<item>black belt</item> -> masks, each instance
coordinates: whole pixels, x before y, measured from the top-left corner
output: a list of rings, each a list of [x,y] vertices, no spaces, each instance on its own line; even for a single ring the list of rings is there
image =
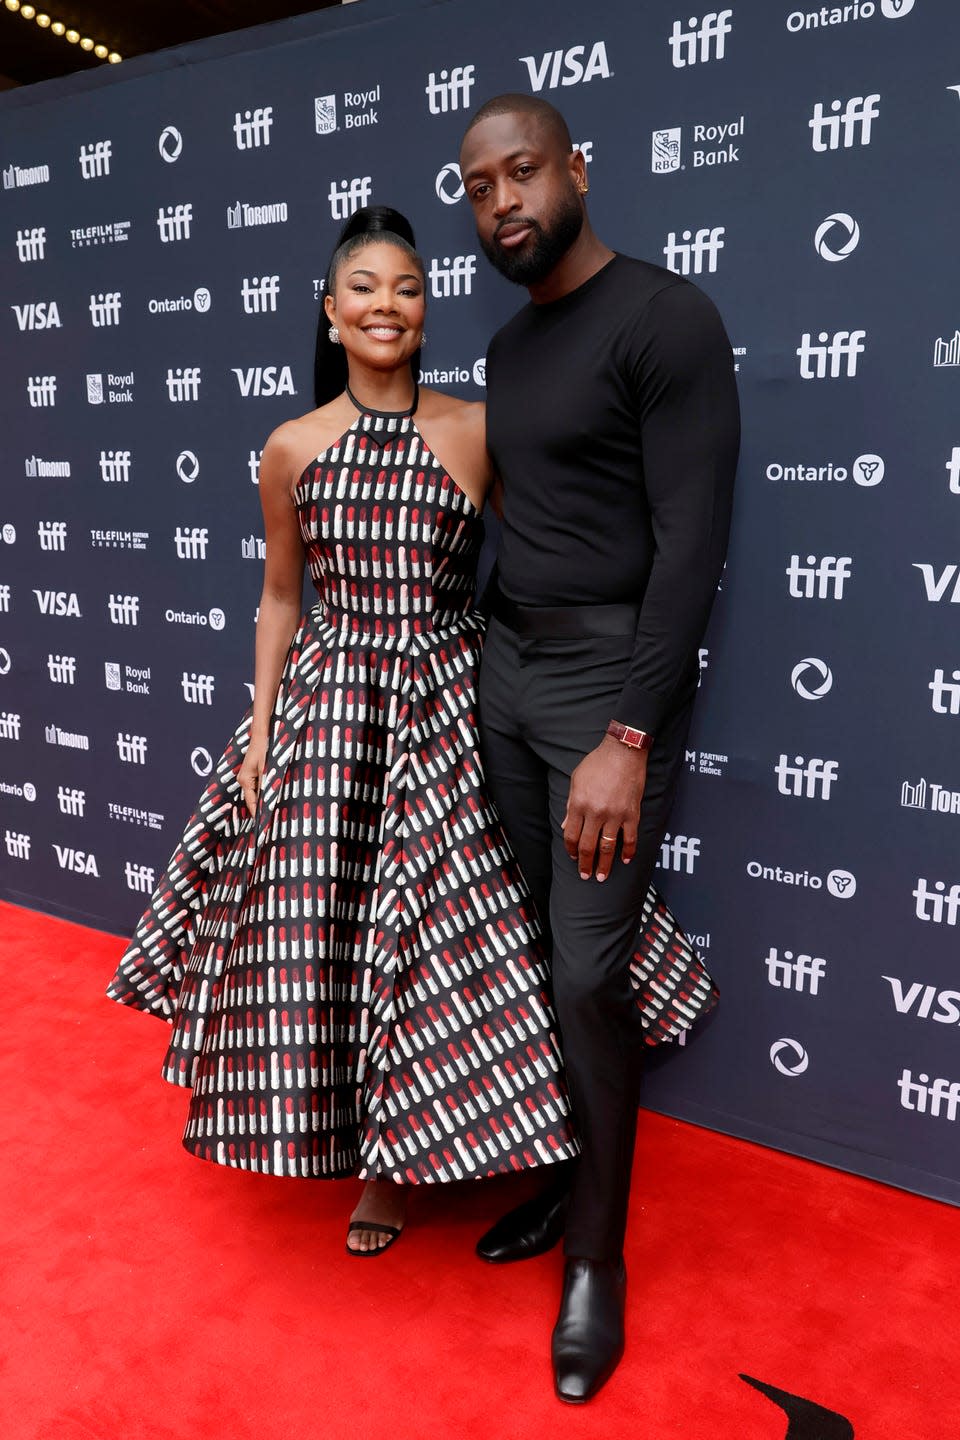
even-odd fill
[[[642,608],[638,604],[589,604],[573,606],[527,606],[513,602],[497,586],[490,597],[490,612],[496,620],[523,638],[556,639],[581,638],[595,638],[634,635]]]

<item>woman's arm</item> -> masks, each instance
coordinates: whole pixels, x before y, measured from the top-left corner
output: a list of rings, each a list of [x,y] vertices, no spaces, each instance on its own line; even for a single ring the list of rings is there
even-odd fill
[[[260,496],[265,525],[266,553],[263,584],[256,630],[253,720],[248,750],[239,776],[250,815],[255,812],[259,781],[265,759],[270,721],[286,654],[300,618],[305,555],[290,491],[291,457],[281,430],[270,436],[264,448],[260,466]]]

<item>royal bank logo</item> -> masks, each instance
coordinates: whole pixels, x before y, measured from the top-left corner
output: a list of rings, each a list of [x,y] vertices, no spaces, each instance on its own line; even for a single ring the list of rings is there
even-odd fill
[[[89,311],[94,328],[109,327],[119,324],[122,301],[121,292],[100,292],[89,295]]]
[[[777,764],[773,768],[777,778],[779,794],[795,798],[805,798],[829,801],[832,787],[838,779],[839,766],[837,761],[814,758],[805,761],[803,756],[795,756],[791,765],[786,754],[780,754]]]
[[[38,301],[22,305],[14,304],[10,307],[14,312],[20,332],[55,328],[63,328],[57,303],[53,301]]]
[[[425,89],[430,114],[436,115],[469,108],[470,97],[475,81],[475,66],[470,64],[465,66],[455,66],[451,70],[441,69],[438,75],[431,70]]]
[[[161,157],[166,163],[171,164],[176,162],[182,153],[183,143],[181,132],[174,126],[166,126],[158,138],[158,150]]]
[[[78,157],[82,178],[86,180],[103,177],[110,173],[110,162],[112,154],[112,142],[108,140],[101,140],[81,146]]]
[[[770,1050],[770,1060],[779,1073],[792,1078],[804,1074],[809,1066],[809,1057],[803,1046],[794,1039],[785,1037],[775,1041]]]
[[[819,984],[826,974],[826,959],[801,952],[795,955],[793,951],[785,949],[781,952],[775,947],[771,947],[764,961],[767,971],[767,980],[772,987],[791,990],[797,993],[808,993],[815,996],[819,994]]]
[[[681,170],[682,127],[675,128],[654,130],[652,136],[651,169],[654,174],[664,174]]]
[[[609,65],[605,43],[602,39],[589,45],[581,44],[565,49],[550,50],[539,56],[520,57],[520,62],[526,66],[530,85],[533,92],[538,94],[541,90],[585,84],[596,78],[611,78],[613,73]]]
[[[243,277],[241,284],[241,295],[244,313],[249,314],[258,314],[276,311],[279,291],[279,275],[265,275],[258,277]]]
[[[934,782],[928,782],[924,777],[915,782],[904,781],[901,788],[901,807],[912,808],[947,814],[960,815],[960,791],[951,790]]]
[[[292,371],[290,365],[276,366],[231,367],[236,378],[240,395],[244,398],[266,398],[286,394],[293,395],[297,393],[293,384]]]
[[[125,242],[129,240],[131,221],[123,220],[102,223],[85,227],[70,228],[71,248],[80,248]]]
[[[316,133],[320,135],[332,134],[337,128],[337,106],[335,93],[320,97],[314,97],[314,113]]]
[[[946,338],[936,338],[934,348],[933,364],[935,368],[960,366],[960,329],[957,329],[952,337]]]
[[[799,555],[793,554],[785,572],[788,578],[788,590],[791,597],[799,599],[842,600],[845,583],[852,577],[852,557],[824,556],[818,559],[815,555],[807,555],[805,564],[801,564]]]
[[[237,202],[233,205],[227,207],[227,229],[255,227],[288,222],[288,203],[282,202],[254,205],[243,202]]]
[[[931,705],[934,713],[953,716],[960,715],[960,669],[956,669],[951,672],[951,678],[947,680],[945,670],[939,667],[934,670],[933,677],[927,688],[932,692]]]
[[[172,205],[159,207],[156,221],[161,242],[168,243],[190,239],[193,214],[192,203]]]
[[[731,33],[733,10],[729,8],[718,12],[710,12],[701,17],[692,17],[685,21],[679,19],[674,22],[668,41],[670,47],[673,67],[680,68],[725,58],[725,38]]]
[[[808,701],[815,701],[825,697],[832,690],[833,680],[832,671],[824,661],[814,657],[808,657],[795,665],[791,673],[791,685],[797,695]]]
[[[16,244],[18,260],[22,263],[27,263],[43,260],[45,256],[46,232],[45,227],[34,227],[30,229],[18,229],[16,233]]]
[[[331,215],[333,219],[346,219],[358,209],[369,204],[372,193],[372,178],[367,176],[331,181],[328,193]]]
[[[695,231],[683,230],[679,241],[674,231],[669,232],[663,251],[667,268],[682,275],[716,273],[719,253],[724,247],[725,226],[710,228],[706,226]]]
[[[448,206],[457,204],[464,196],[465,190],[459,165],[454,162],[449,162],[441,168],[436,177],[435,184],[435,191],[441,202]]]
[[[835,212],[825,218],[817,228],[814,239],[814,245],[818,255],[824,260],[831,263],[840,262],[849,257],[858,246],[860,239],[860,229],[858,223],[846,212]]]
[[[814,343],[810,332],[805,332],[796,351],[799,361],[800,379],[809,380],[852,378],[856,376],[858,368],[858,360],[865,350],[866,330],[838,331],[831,336],[828,332],[819,332],[818,343]]]
[[[273,121],[273,106],[267,106],[235,113],[233,129],[237,149],[242,151],[269,146],[271,142],[270,133]]]
[[[477,258],[475,254],[431,259],[428,269],[428,278],[430,282],[432,296],[436,299],[471,295],[472,291],[472,281],[476,272]]]
[[[55,406],[56,401],[57,379],[56,375],[36,375],[27,377],[26,387],[30,408],[47,408]]]
[[[111,691],[137,694],[149,696],[151,673],[150,667],[134,667],[128,664],[122,665],[118,662],[104,661],[104,678],[106,688]]]
[[[49,166],[45,164],[31,167],[22,167],[12,164],[3,169],[3,189],[20,188],[50,182],[50,171]]]
[[[198,401],[201,382],[201,371],[199,367],[170,367],[166,373],[166,386],[168,399],[172,403],[189,403]]]
[[[828,115],[824,110],[824,102],[817,102],[808,125],[811,131],[812,148],[817,152],[833,151],[841,148],[850,148],[857,144],[865,147],[871,143],[872,124],[879,116],[880,94],[872,94],[868,96],[853,96],[845,102],[839,99],[830,102]]]
[[[86,396],[89,404],[98,405],[106,402],[112,404],[132,403],[133,399],[134,371],[124,375],[107,374],[105,384],[103,374],[98,372],[86,374]]]

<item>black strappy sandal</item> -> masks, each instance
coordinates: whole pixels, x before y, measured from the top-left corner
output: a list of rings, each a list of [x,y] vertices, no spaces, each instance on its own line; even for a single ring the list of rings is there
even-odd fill
[[[390,1237],[387,1241],[374,1249],[364,1250],[355,1249],[346,1244],[345,1248],[349,1256],[360,1258],[370,1258],[381,1255],[393,1245],[400,1236],[405,1227],[395,1227],[384,1223],[358,1220],[348,1223],[348,1234],[360,1231],[378,1231],[387,1233]]]

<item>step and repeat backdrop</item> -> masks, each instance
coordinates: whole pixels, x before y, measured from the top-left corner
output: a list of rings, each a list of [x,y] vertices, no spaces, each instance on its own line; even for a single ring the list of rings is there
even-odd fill
[[[312,349],[327,261],[342,221],[362,203],[392,203],[412,217],[430,287],[425,383],[482,398],[488,336],[526,297],[494,274],[479,251],[456,160],[469,112],[501,91],[536,93],[559,105],[589,163],[593,221],[609,244],[687,274],[718,302],[737,354],[745,432],[733,544],[701,660],[701,694],[682,792],[657,874],[722,987],[722,1007],[682,1049],[656,1063],[646,1093],[652,1107],[952,1201],[960,1201],[960,300],[956,279],[960,145],[960,9],[944,0],[865,0],[823,8],[750,0],[692,14],[673,0],[398,3],[318,15],[0,99],[3,482],[0,520],[0,895],[12,901],[125,933],[132,927],[205,780],[251,695],[254,626],[264,548],[257,487],[260,450],[273,425],[311,407]]]

